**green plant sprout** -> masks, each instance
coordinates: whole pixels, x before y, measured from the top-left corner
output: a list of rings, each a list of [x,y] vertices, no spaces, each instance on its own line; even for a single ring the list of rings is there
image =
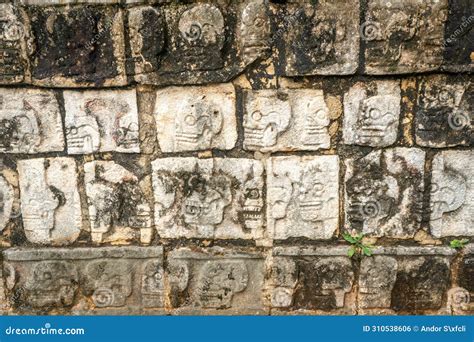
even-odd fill
[[[464,239],[458,240],[459,239],[455,239],[450,242],[450,247],[456,249],[463,249],[469,242],[469,240],[468,239]]]
[[[365,235],[361,233],[354,236],[348,233],[343,233],[343,238],[348,242],[352,245],[351,246],[346,254],[350,257],[360,257],[358,258],[365,256],[369,257],[373,255],[373,246],[366,244],[365,245],[362,241]]]

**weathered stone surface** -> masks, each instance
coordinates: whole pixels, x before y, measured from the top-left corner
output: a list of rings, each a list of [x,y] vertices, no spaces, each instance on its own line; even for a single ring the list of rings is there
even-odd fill
[[[0,233],[3,231],[12,217],[13,212],[14,196],[14,191],[12,186],[4,176],[3,177],[0,172]]]
[[[248,65],[261,57],[269,50],[270,24],[267,12],[266,2],[262,0],[246,0],[237,2],[203,3],[179,3],[159,8],[146,7],[130,9],[128,22],[130,35],[132,55],[135,67],[136,81],[147,84],[200,84],[214,82],[226,82],[242,72]]]
[[[410,247],[404,248],[395,247],[386,249],[382,248],[375,250],[375,257],[362,259],[359,280],[359,289],[360,307],[366,309],[389,309],[397,312],[416,313],[422,310],[437,310],[442,308],[443,300],[450,283],[450,256],[454,252],[440,248]]]
[[[168,257],[167,273],[170,289],[169,299],[172,307],[176,309],[176,313],[206,314],[231,312],[239,314],[246,314],[263,312],[264,259],[260,253],[248,252],[241,252],[236,250],[217,248],[193,250],[186,248],[178,249],[171,252]]]
[[[448,14],[448,0],[369,0],[365,19],[361,29],[362,39],[366,40],[365,63],[365,71],[370,74],[394,74],[420,72],[435,70],[441,66],[443,59],[445,22]]]
[[[140,152],[139,139],[139,129],[136,96],[135,90],[104,90],[100,91],[64,91],[64,96],[66,115],[65,120],[68,154],[88,154],[96,152],[107,152],[136,153]]]
[[[155,200],[155,224],[159,235],[163,238],[178,238],[259,239],[263,237],[264,204],[263,199],[263,167],[260,161],[236,158],[223,159],[219,158],[209,159],[185,158],[160,158],[152,162],[153,174],[153,185]]]
[[[162,247],[105,247],[101,248],[47,249],[34,250],[30,249],[13,249],[3,252],[4,268],[10,269],[13,274],[7,291],[7,297],[12,299],[12,304],[19,312],[28,313],[48,312],[53,309],[57,312],[73,312],[77,314],[95,311],[99,313],[128,313],[133,314],[143,308],[162,308],[164,304]]]
[[[0,84],[15,83],[19,83],[25,81],[29,73],[28,67],[27,50],[27,43],[29,36],[29,29],[28,22],[26,18],[26,14],[22,8],[9,3],[0,3]]]
[[[457,236],[474,236],[474,167],[474,151],[443,151],[436,155],[432,163],[432,174],[430,198],[431,203],[430,220],[431,234],[436,237]]]
[[[82,224],[81,205],[77,185],[77,171],[74,159],[65,157],[57,158],[42,158],[23,160],[18,161],[18,167],[22,218],[25,235],[30,242],[41,244],[56,245],[66,245],[72,243],[78,238]]]
[[[415,148],[394,148],[371,152],[361,159],[346,159],[345,190],[345,209],[346,221],[350,229],[354,229],[368,235],[380,237],[412,238],[420,226],[423,203],[424,170],[425,152]]]
[[[472,124],[474,117],[474,98],[472,94],[474,90],[474,84],[468,77],[450,77],[446,75],[435,75],[422,78],[419,83],[415,126],[416,130],[416,141],[418,145],[437,148],[448,147],[460,145],[472,145],[474,134]]]
[[[311,239],[330,239],[338,227],[339,195],[339,160],[338,156],[290,156],[286,157],[276,157],[270,158],[267,164],[267,224],[269,232],[275,239],[286,239],[292,237],[305,237]]]
[[[26,89],[14,89],[0,88],[0,152],[9,153],[27,153],[31,154],[45,152],[64,151],[64,142],[62,124],[60,113],[59,105],[54,92],[46,90]]]
[[[330,137],[328,131],[329,121],[329,109],[326,104],[322,90],[300,89],[296,90],[267,90],[247,91],[245,96],[244,131],[244,149],[255,150],[263,152],[303,150],[314,150],[330,147]]]
[[[154,112],[158,134],[158,141],[162,152],[174,152],[203,150],[216,148],[217,149],[228,150],[234,147],[237,139],[236,120],[236,102],[234,86],[229,85],[223,85],[196,87],[175,87],[165,88],[157,92]]]
[[[472,53],[474,52],[474,30],[471,29],[474,22],[474,2],[467,0],[451,0],[445,32],[444,59],[444,65],[443,69],[456,72],[463,71],[472,71],[474,68],[474,57]]]
[[[32,68],[31,72],[34,84],[53,87],[118,86],[126,84],[124,57],[124,46],[122,10],[115,6],[100,6],[44,7],[30,6],[25,8],[31,21],[33,41],[30,53]]]
[[[119,164],[112,161],[95,161],[84,164],[85,174],[84,178],[89,208],[92,242],[99,243],[106,241],[117,242],[124,240],[133,239],[135,234],[134,229],[139,231],[141,243],[150,243],[153,229],[151,206],[144,194],[137,176]]]
[[[308,0],[296,0],[283,6],[274,4],[272,8],[276,15],[277,26],[275,38],[279,53],[277,61],[278,72],[287,76],[353,74],[358,66],[359,44],[359,0],[324,0],[315,2]]]
[[[291,248],[281,247],[276,247],[273,252],[274,256],[271,269],[271,303],[273,307],[285,310],[302,310],[319,311],[342,310],[350,313],[350,307],[346,298],[351,291],[355,281],[354,276],[355,269],[351,261],[341,249],[325,247],[324,251],[310,247],[298,252]]]
[[[400,94],[400,85],[398,81],[375,81],[371,83],[356,83],[344,96],[344,117],[343,138],[345,144],[366,145],[366,146],[383,147],[389,146],[396,143],[399,123],[401,95]]]

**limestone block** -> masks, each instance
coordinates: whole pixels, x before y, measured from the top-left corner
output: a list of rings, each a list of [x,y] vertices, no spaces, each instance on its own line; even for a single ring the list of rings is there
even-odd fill
[[[143,309],[158,310],[164,306],[164,285],[163,254],[162,247],[123,247],[81,248],[66,249],[58,248],[53,249],[49,248],[37,250],[31,249],[11,249],[3,252],[4,268],[10,269],[12,274],[7,297],[17,294],[18,298],[14,301],[17,311],[26,314],[31,314],[53,310],[57,313],[89,314],[93,312],[97,314],[146,314]]]
[[[279,49],[277,64],[278,73],[288,76],[319,75],[345,75],[355,73],[358,67],[359,43],[359,21],[360,5],[359,0],[323,0],[315,2],[310,0],[299,0],[283,5],[273,5],[272,8],[276,15],[279,25],[277,29],[279,33],[275,35],[276,45]]]
[[[459,145],[464,146],[468,146],[472,145],[474,135],[473,128],[471,123],[474,119],[474,98],[472,94],[474,90],[474,84],[469,78],[461,77],[451,77],[444,75],[435,75],[421,78],[418,88],[418,96],[415,123],[416,140],[417,144],[421,146],[437,148],[450,147]]]
[[[300,89],[296,90],[267,90],[247,91],[245,96],[244,129],[244,149],[264,152],[305,150],[315,150],[330,147],[330,137],[328,131],[329,121],[329,110],[324,98],[323,90]]]
[[[88,154],[98,152],[140,153],[138,115],[136,95],[135,90],[68,91],[64,91],[64,96],[66,115],[65,119],[66,133],[69,154]]]
[[[206,249],[196,249],[182,248],[171,251],[168,258],[167,274],[170,287],[169,301],[177,314],[222,314],[226,313],[237,314],[254,314],[264,312],[263,304],[264,266],[264,258],[260,253],[249,251],[245,252],[235,249],[214,247]]]
[[[32,65],[31,69],[33,83],[41,86],[58,87],[86,87],[117,86],[126,85],[123,25],[123,11],[116,6],[27,6],[26,10],[31,21],[32,41],[29,57]]]
[[[430,225],[432,235],[438,238],[449,236],[474,236],[474,155],[473,151],[444,151],[439,153],[434,157],[432,165],[432,175],[430,197]]]
[[[335,310],[340,312],[351,313],[349,296],[355,281],[355,269],[351,261],[347,256],[345,250],[338,247],[331,247],[325,246],[324,248],[312,247],[295,248],[291,247],[274,247],[273,252],[273,257],[271,268],[270,280],[272,291],[272,306],[284,311],[318,312],[322,313]]]
[[[22,218],[25,235],[30,242],[34,243],[52,245],[66,245],[72,243],[78,238],[82,225],[81,205],[77,185],[77,176],[76,163],[73,158],[63,157],[56,158],[42,158],[22,160],[18,161],[18,166],[21,206]]]
[[[229,150],[234,147],[237,139],[236,120],[236,101],[234,87],[230,84],[223,85],[194,87],[170,87],[157,91],[154,113],[157,127],[159,146],[163,152],[177,152],[198,150],[215,149]]]
[[[249,65],[264,56],[269,50],[271,33],[266,1],[262,0],[245,0],[237,2],[203,3],[175,3],[171,5],[164,5],[159,8],[148,6],[142,6],[129,9],[129,18],[128,22],[133,64],[135,71],[135,80],[140,83],[160,85],[181,84],[199,84],[227,82],[239,74]]]
[[[264,237],[263,222],[264,218],[263,185],[263,167],[260,161],[247,159],[233,158],[198,159],[194,158],[160,158],[152,162],[153,174],[153,185],[155,200],[155,225],[161,238],[184,238],[247,239],[259,239]]]
[[[354,229],[368,235],[380,237],[385,236],[405,239],[412,238],[419,228],[422,217],[423,203],[424,171],[425,152],[415,148],[393,148],[391,149],[379,150],[371,152],[362,158],[346,160],[345,189],[345,208],[346,222],[350,230]]]
[[[365,69],[368,74],[396,74],[429,71],[439,69],[443,60],[445,23],[448,15],[448,0],[369,0],[368,8],[364,22],[361,28],[361,37],[366,41],[365,60]]]
[[[7,2],[1,2],[0,7],[0,84],[4,84],[21,83],[28,79],[29,73],[29,66],[27,54],[30,31],[25,11],[20,7]]]
[[[345,144],[351,144],[378,147],[385,147],[396,143],[400,117],[400,107],[401,99],[399,81],[375,81],[370,83],[356,83],[344,96],[344,115],[343,138]]]
[[[106,242],[116,242],[133,238],[137,229],[140,234],[140,242],[145,243],[150,243],[153,229],[151,207],[146,198],[136,175],[119,164],[112,161],[95,161],[84,164],[85,175],[84,179],[88,201],[92,241],[96,243]]]
[[[0,152],[7,153],[26,153],[31,154],[49,152],[64,151],[64,141],[62,123],[58,101],[54,92],[46,90],[18,88],[20,89],[1,88],[0,91]]]
[[[285,239],[293,237],[305,237],[311,239],[330,239],[338,227],[339,207],[339,156],[287,156],[270,158],[267,164],[267,222],[269,233],[276,239]]]

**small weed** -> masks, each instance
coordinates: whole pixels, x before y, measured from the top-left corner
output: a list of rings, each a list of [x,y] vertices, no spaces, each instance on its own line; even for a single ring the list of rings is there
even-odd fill
[[[369,257],[373,255],[373,246],[364,244],[363,242],[364,234],[361,233],[356,235],[352,235],[348,233],[343,233],[343,238],[348,242],[352,245],[351,246],[348,251],[347,254],[350,258],[355,257],[359,258],[365,256]]]
[[[455,239],[450,242],[450,247],[456,249],[463,249],[469,242],[469,240],[468,239],[464,239],[458,240],[459,239]]]

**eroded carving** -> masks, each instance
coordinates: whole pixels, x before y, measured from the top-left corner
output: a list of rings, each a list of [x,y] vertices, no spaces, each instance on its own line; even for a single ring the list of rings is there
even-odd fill
[[[154,111],[157,124],[159,145],[163,152],[173,152],[209,149],[213,148],[226,149],[232,149],[237,139],[235,111],[235,92],[232,85],[221,85],[217,86],[179,88],[177,87],[166,88],[157,92],[157,98]]]
[[[468,81],[461,81],[457,78],[453,79],[443,75],[437,75],[421,79],[418,88],[418,95],[416,115],[415,119],[416,135],[416,141],[418,145],[437,148],[461,145],[465,145],[469,146],[472,142],[473,131],[471,123],[474,119],[474,98],[470,95],[473,91],[473,84]]]
[[[0,96],[0,152],[13,153],[33,153],[63,151],[64,147],[64,143],[61,118],[59,109],[59,105],[53,92],[43,90],[5,89],[1,89]]]
[[[474,154],[470,151],[444,151],[437,154],[434,159],[432,164],[433,166],[430,197],[430,221],[431,233],[436,237],[474,235],[473,224],[474,202],[473,204],[474,192],[473,172]]]
[[[243,57],[246,62],[252,62],[268,51],[270,47],[270,38],[271,32],[270,23],[265,2],[260,0],[261,1],[253,1],[246,5],[242,13],[240,29],[241,49],[242,49]]]
[[[35,264],[27,278],[25,286],[28,303],[35,307],[64,306],[69,306],[73,304],[74,299],[78,286],[78,275],[76,267],[72,263],[64,261],[45,261]]]
[[[346,219],[351,228],[375,236],[383,236],[403,238],[413,237],[419,228],[422,217],[424,176],[424,163],[425,153],[419,149],[399,148],[371,152],[363,158],[346,161],[347,169],[345,179],[346,187]]]
[[[143,268],[141,288],[142,302],[143,306],[149,308],[164,307],[164,272],[162,264],[160,261],[153,260],[146,263]]]
[[[155,223],[160,236],[168,238],[187,237],[214,238],[262,238],[262,211],[263,201],[262,196],[263,180],[262,176],[263,170],[262,165],[257,161],[242,159],[212,159],[200,160],[193,158],[164,158],[153,161],[153,183],[155,198]]]
[[[365,54],[367,72],[372,74],[399,73],[407,73],[434,70],[440,66],[443,58],[444,38],[444,25],[447,18],[448,7],[447,0],[399,0],[387,2],[383,0],[370,0],[362,36],[368,42]]]
[[[22,9],[9,3],[0,3],[0,83],[18,83],[24,81],[28,66],[26,56],[26,43],[28,39],[29,29],[26,24],[25,18],[26,16]]]
[[[332,1],[323,0],[315,3],[308,1],[300,1],[295,4],[285,5],[286,11],[280,10],[275,6],[281,18],[282,26],[284,33],[281,38],[284,49],[285,61],[279,61],[279,67],[285,75],[291,76],[308,75],[315,75],[350,74],[354,73],[358,65],[357,57],[359,49],[359,1],[348,2],[343,0]],[[346,14],[342,18],[340,13]]]
[[[140,186],[137,176],[120,165],[112,161],[96,161],[84,164],[85,175],[84,179],[86,186],[86,191],[88,199],[92,241],[96,243],[101,243],[111,233],[118,233],[117,240],[119,240],[120,236],[127,235],[126,231],[130,229],[140,229],[140,241],[143,243],[150,243],[152,235],[152,221],[151,210],[143,191]],[[121,234],[117,232],[125,231]],[[115,239],[109,236],[109,239]]]
[[[134,90],[117,90],[115,91],[86,91],[82,92],[70,91],[64,91],[66,115],[65,121],[66,129],[66,136],[69,154],[87,154],[97,152],[107,152],[136,153],[140,152],[139,141],[139,135],[138,114],[136,100],[136,94]]]
[[[267,182],[268,186],[267,195],[268,199],[267,212],[267,220],[269,229],[275,239],[285,239],[291,237],[306,237],[312,239],[330,239],[338,225],[338,208],[339,204],[338,195],[338,175],[339,169],[337,156],[318,156],[316,157],[275,157],[270,159],[267,166]]]
[[[60,245],[70,244],[78,238],[82,224],[81,205],[77,185],[76,163],[73,158],[59,157],[57,158],[41,158],[18,161],[18,167],[20,190],[22,218],[25,235],[29,241],[34,243]]]
[[[196,308],[212,310],[226,310],[233,309],[254,311],[262,309],[262,290],[264,274],[262,257],[257,254],[239,253],[229,250],[218,248],[210,248],[201,250],[179,249],[171,252],[169,258],[169,265],[167,270],[171,287],[170,296],[171,305],[175,308],[190,309]]]
[[[391,145],[396,142],[398,131],[401,99],[399,81],[379,81],[375,82],[374,89],[370,89],[367,83],[358,83],[354,85],[344,97],[344,103],[345,113],[344,118],[343,137],[345,144],[351,144],[384,147]]]
[[[362,260],[359,278],[360,305],[364,308],[390,308],[391,304],[391,294],[396,280],[398,268],[398,264],[396,259],[392,257],[377,255],[371,258],[366,258]]]

